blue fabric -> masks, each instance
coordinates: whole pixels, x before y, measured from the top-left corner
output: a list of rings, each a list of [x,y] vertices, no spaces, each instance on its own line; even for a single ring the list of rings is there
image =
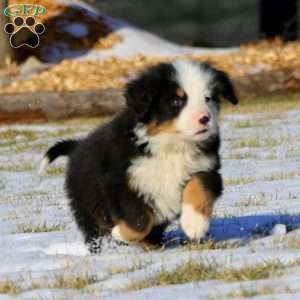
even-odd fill
[[[258,215],[237,217],[219,218],[213,219],[211,222],[210,229],[207,235],[203,239],[203,241],[210,239],[214,240],[216,242],[220,242],[233,239],[245,239],[256,238],[270,235],[275,225],[280,224],[286,225],[287,231],[291,231],[300,228],[300,216],[286,215],[273,215]],[[188,238],[182,230],[179,228],[164,233],[164,242],[166,247],[175,247],[188,241]]]

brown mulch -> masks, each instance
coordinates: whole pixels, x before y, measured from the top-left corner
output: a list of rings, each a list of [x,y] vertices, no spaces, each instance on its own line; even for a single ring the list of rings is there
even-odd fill
[[[291,92],[300,91],[300,42],[283,43],[279,38],[272,41],[263,41],[242,46],[240,51],[233,53],[221,55],[194,55],[187,57],[199,61],[208,61],[219,68],[228,72],[234,79],[241,94],[262,94],[278,92]],[[170,61],[176,59],[168,57],[152,57],[138,56],[131,59],[110,58],[105,60],[85,61],[64,60],[52,68],[21,82],[14,82],[0,88],[0,93],[25,93],[39,91],[74,91],[113,88],[121,88],[128,79],[138,71],[148,66],[164,61]],[[26,0],[27,4],[38,4],[47,8],[47,14],[36,19],[45,25],[46,31],[41,37],[40,45],[36,48],[22,47],[15,50],[16,59],[20,62],[32,55],[43,61],[43,56],[54,41],[60,41],[67,45],[67,50],[82,51],[89,51],[93,49],[111,48],[122,41],[122,37],[113,32],[104,21],[102,17],[96,15],[92,17],[84,10],[76,5],[76,0],[71,7],[51,0]],[[77,22],[83,23],[88,28],[88,34],[83,38],[75,37],[64,30],[62,25],[71,24]],[[13,76],[18,74],[18,68],[13,65],[8,71],[1,71]],[[9,4],[23,4],[24,0],[9,0]],[[64,48],[58,50],[64,51]]]
[[[240,51],[228,54],[220,55],[191,56],[190,58],[199,61],[208,61],[217,67],[228,72],[234,79],[237,85],[238,91],[242,94],[252,95],[280,92],[291,92],[300,91],[300,42],[283,43],[279,40],[272,41],[263,41],[258,43],[242,46]],[[104,60],[88,61],[81,61],[65,60],[51,69],[34,76],[28,80],[21,82],[15,82],[7,86],[0,88],[0,93],[7,93],[43,91],[68,91],[102,89],[111,88],[121,88],[124,84],[132,75],[148,66],[164,61],[170,61],[176,58],[164,57],[156,58],[143,56],[139,56],[132,59],[122,59],[112,58]]]
[[[255,95],[260,94],[265,94],[277,92],[296,92],[300,91],[300,41],[284,43],[279,39],[268,41],[266,40],[242,46],[241,51],[213,58],[205,57],[218,67],[226,71],[235,79],[239,89],[242,93]],[[195,60],[202,60],[204,57],[198,56]]]
[[[0,93],[17,93],[40,91],[71,91],[99,89],[114,88],[121,88],[129,75],[147,66],[167,59],[157,59],[141,56],[139,56],[133,59],[121,59],[111,58],[104,60],[82,61],[66,60],[49,70],[33,76],[31,79],[21,82],[14,82],[8,86],[0,88]]]

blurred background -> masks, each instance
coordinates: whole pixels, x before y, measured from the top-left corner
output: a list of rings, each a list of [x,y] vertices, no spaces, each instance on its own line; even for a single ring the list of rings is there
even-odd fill
[[[32,102],[32,96],[27,94],[40,93],[38,97],[44,101],[54,103],[67,101],[54,93],[77,93],[83,103],[90,103],[91,96],[81,96],[87,91],[100,101],[109,90],[110,99],[119,98],[125,83],[139,71],[151,65],[180,58],[190,59],[201,62],[207,61],[230,74],[241,96],[255,96],[285,93],[295,93],[300,91],[300,71],[299,12],[300,0],[231,0],[225,1],[217,0],[203,1],[191,0],[153,1],[130,0],[126,1],[112,0],[53,0],[2,0],[0,4],[2,14],[0,20],[2,28],[11,29],[11,33],[0,29],[0,93],[10,99],[0,103],[0,111],[6,111],[0,118],[7,120],[7,110],[15,115],[17,111],[28,111],[28,107],[35,107],[34,116],[38,110],[37,117],[50,118],[49,109]],[[34,17],[35,23],[26,27],[16,24],[17,15],[25,20],[30,16]],[[51,116],[62,117],[72,116],[71,111],[64,115],[64,110],[51,109]],[[46,13],[33,14],[36,7],[44,7]],[[41,34],[36,31],[36,25],[43,24],[45,31]],[[3,14],[4,10],[11,7],[13,13],[9,16]],[[79,107],[73,109],[73,114],[81,114]],[[92,109],[87,112],[97,114],[98,110]],[[23,100],[18,102],[21,94]]]
[[[124,19],[140,27],[144,28],[176,43],[203,46],[236,46],[246,42],[253,41],[266,36],[273,37],[277,35],[281,35],[288,39],[295,39],[298,34],[299,37],[299,30],[297,23],[300,16],[298,8],[300,1],[296,0],[279,1],[277,0],[245,0],[241,1],[235,0],[226,0],[228,1],[216,0],[205,1],[197,0],[175,0],[162,2],[161,0],[143,1],[137,0],[120,1],[116,0],[93,1],[92,3],[97,7],[104,12]]]

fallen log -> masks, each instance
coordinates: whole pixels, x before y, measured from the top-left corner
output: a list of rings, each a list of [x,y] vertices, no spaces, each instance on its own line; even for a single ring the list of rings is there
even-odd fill
[[[83,91],[69,92],[41,92],[18,94],[4,94],[0,95],[0,122],[32,121],[33,120],[54,120],[78,117],[89,117],[109,115],[113,114],[119,111],[124,107],[125,102],[121,89],[106,89],[104,90]]]

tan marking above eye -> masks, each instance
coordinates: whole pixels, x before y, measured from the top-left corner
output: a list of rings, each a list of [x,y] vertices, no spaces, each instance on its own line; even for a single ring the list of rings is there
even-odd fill
[[[176,89],[176,94],[177,96],[182,98],[183,97],[185,96],[185,93],[183,89],[179,88]]]
[[[159,134],[162,133],[176,133],[177,131],[176,126],[174,120],[170,120],[172,121],[167,121],[159,124],[155,121],[149,124],[147,131],[147,132],[150,136],[154,136]]]

